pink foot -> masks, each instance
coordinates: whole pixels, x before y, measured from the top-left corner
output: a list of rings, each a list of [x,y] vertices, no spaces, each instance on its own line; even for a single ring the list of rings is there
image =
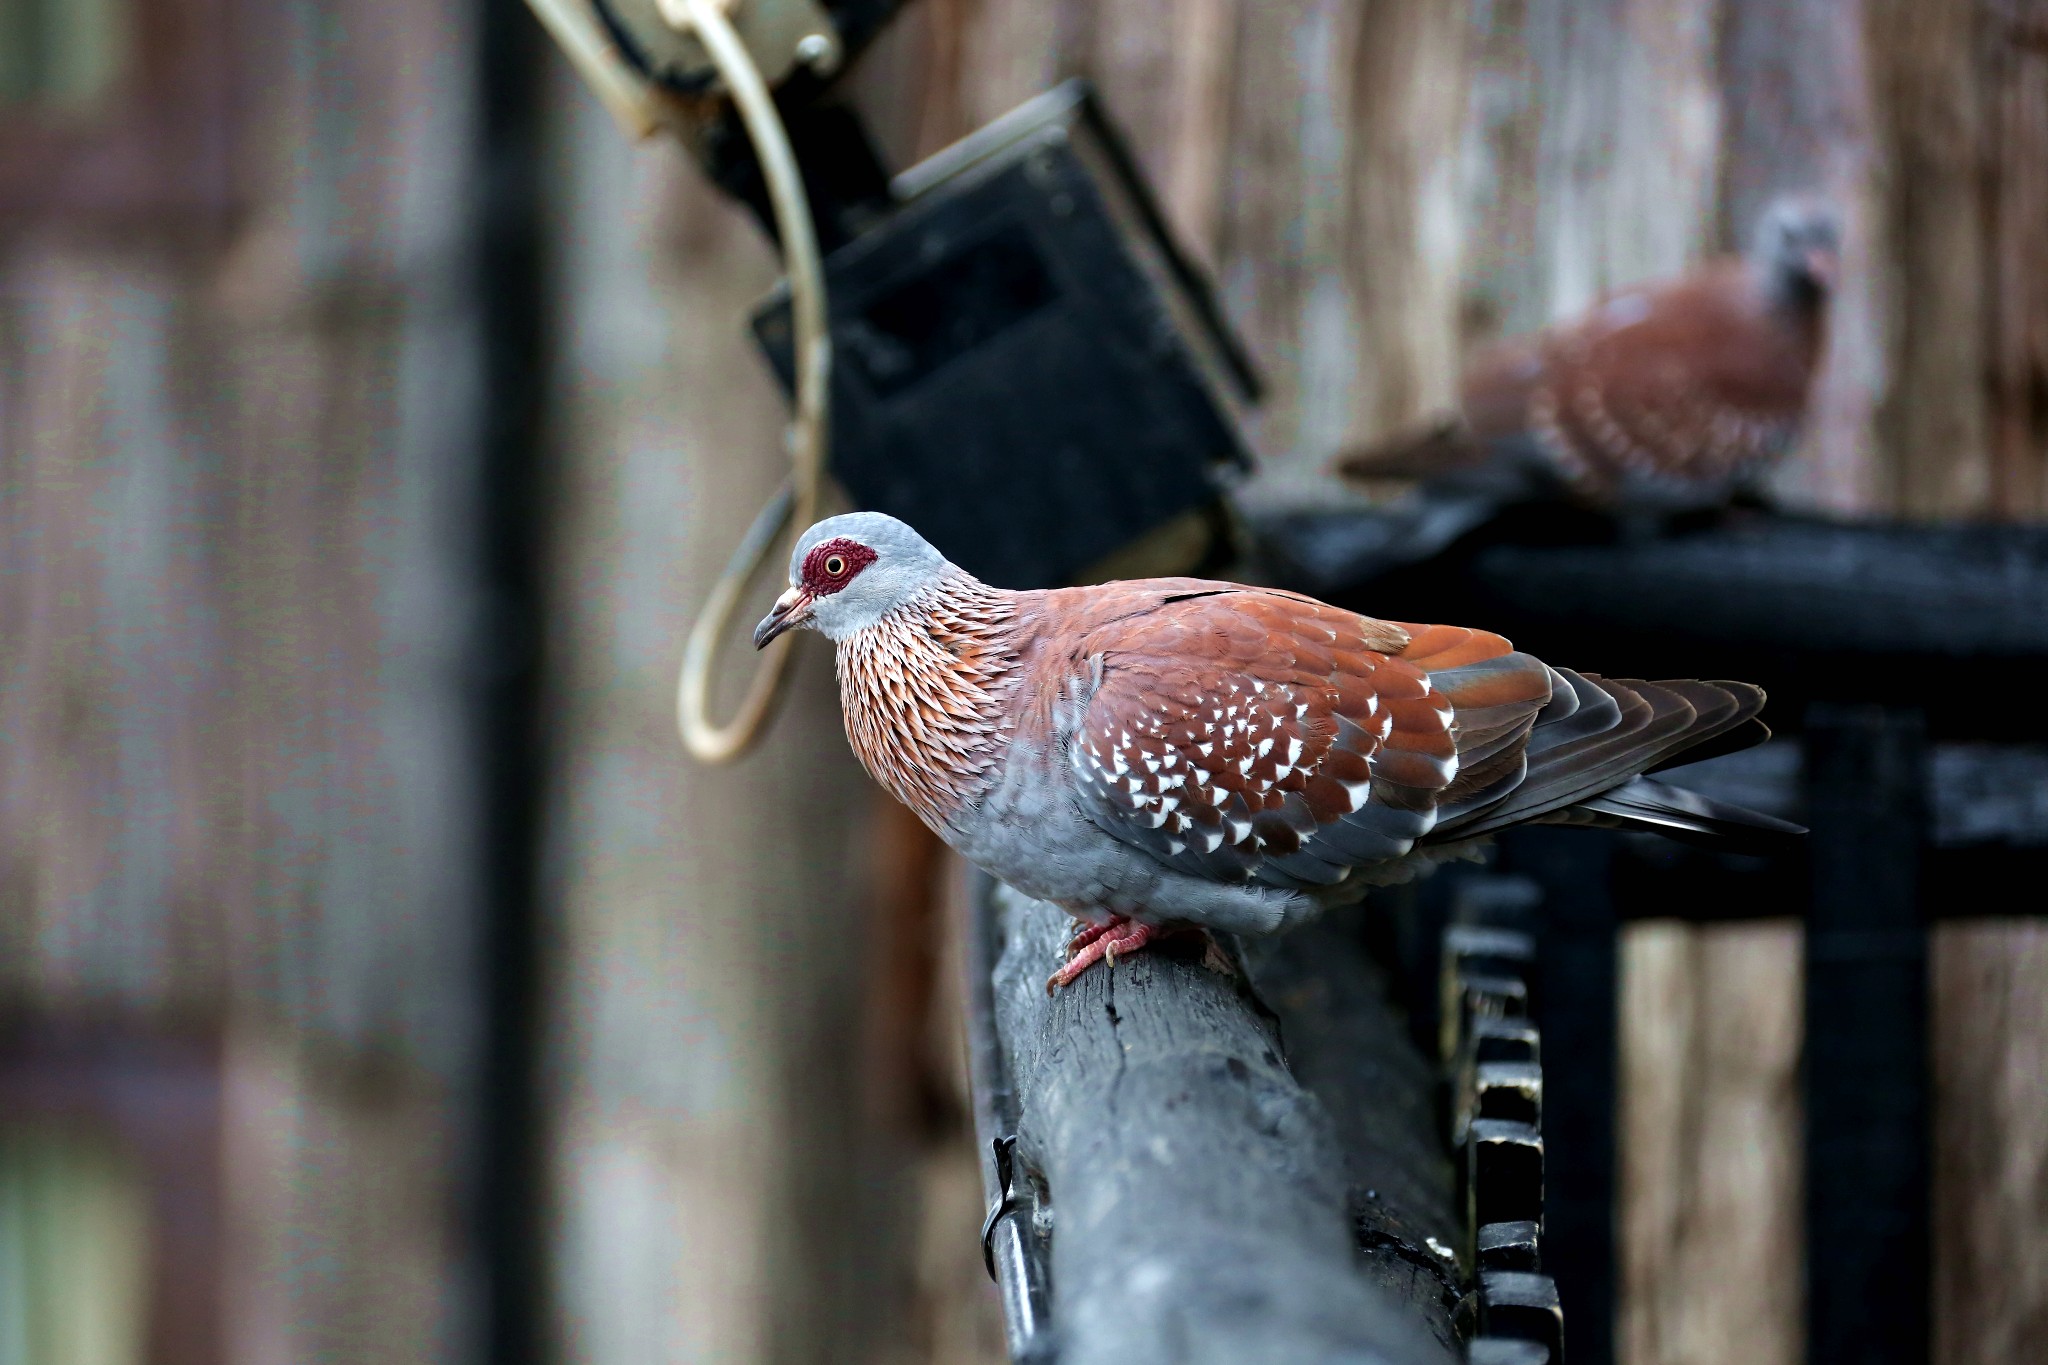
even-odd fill
[[[1113,930],[1119,928],[1128,921],[1117,919],[1102,923],[1082,922],[1077,924],[1066,947],[1067,955],[1071,957]]]
[[[1104,960],[1113,968],[1117,955],[1135,953],[1163,933],[1154,926],[1119,916],[1104,924],[1089,924],[1076,931],[1068,946],[1069,957],[1065,965],[1046,980],[1048,996],[1060,988],[1069,985],[1098,960]]]

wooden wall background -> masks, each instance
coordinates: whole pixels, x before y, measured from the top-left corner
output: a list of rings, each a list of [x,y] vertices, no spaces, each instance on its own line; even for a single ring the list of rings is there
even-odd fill
[[[1303,496],[1331,451],[1444,403],[1465,346],[1582,307],[1599,293],[1738,245],[1773,192],[1817,188],[1838,200],[1851,223],[1846,278],[1813,434],[1782,489],[1793,504],[1849,514],[2039,517],[2048,503],[2048,10],[2036,0],[917,0],[851,80],[894,165],[906,165],[1071,73],[1092,76],[1272,383],[1253,435],[1266,470],[1252,497]],[[579,640],[568,674],[580,756],[564,790],[569,1094],[575,1118],[557,1152],[568,1201],[561,1244],[579,1358],[625,1359],[703,1309],[683,1358],[844,1359],[866,1350],[825,1326],[878,1240],[812,1212],[803,1249],[775,1246],[777,1217],[847,1161],[846,1077],[860,1055],[859,911],[831,879],[857,846],[862,783],[848,767],[815,650],[772,743],[734,776],[706,774],[671,756],[671,671],[686,612],[777,468],[776,405],[742,339],[740,316],[771,270],[757,240],[662,149],[626,155],[581,93],[564,90],[558,112],[577,188],[565,288],[580,314],[564,438],[587,468],[567,502],[576,528],[564,573]],[[1634,1363],[1800,1359],[1799,931],[1783,923],[1701,929],[1653,923],[1629,931],[1624,963],[1623,1351]],[[1943,927],[1936,942],[1940,1360],[1961,1363],[2048,1352],[2048,1122],[2041,1087],[2048,935],[2035,926]],[[674,1250],[674,1267],[602,1284],[620,1250],[607,1212],[640,1203],[636,1247]],[[938,1258],[973,1255],[964,1224]],[[742,1099],[749,1056],[768,1093]],[[826,870],[786,862],[794,839]],[[675,1038],[701,1054],[677,1072]]]
[[[232,202],[155,214],[0,210],[0,1008],[226,1038],[236,1360],[459,1356],[469,1321],[458,1151],[476,1056],[474,762],[465,717],[487,616],[471,573],[478,339],[467,283],[475,13],[455,0],[298,0],[267,6],[188,1],[226,26]],[[1733,243],[1774,189],[1824,186],[1851,214],[1850,262],[1815,435],[1785,485],[1798,503],[1852,513],[2041,516],[2048,502],[2048,0],[916,0],[852,82],[901,165],[1072,73],[1093,75],[1273,383],[1253,435],[1268,472],[1255,496],[1301,496],[1330,452],[1445,401],[1463,348]],[[957,1139],[957,1053],[940,1016],[906,1081],[881,952],[930,877],[846,755],[821,652],[810,651],[772,741],[739,769],[709,774],[682,759],[669,721],[678,642],[715,566],[778,472],[779,401],[748,347],[742,315],[774,272],[761,238],[665,147],[628,149],[558,63],[549,90],[559,492],[552,690],[561,760],[550,796],[550,1219],[557,1344],[570,1360],[972,1360],[991,1351],[971,1155]],[[1643,926],[1625,946],[1624,1340],[1630,1361],[1788,1360],[1798,1356],[1797,929]],[[1995,922],[1937,933],[1938,1358],[1951,1363],[2048,1355],[2047,933]]]
[[[223,1051],[229,1211],[227,1356],[234,1361],[426,1360],[465,1352],[470,1318],[459,1177],[476,1047],[473,738],[467,729],[479,618],[466,516],[476,472],[475,338],[468,281],[475,56],[470,11],[452,0],[163,5],[150,18],[202,44],[205,109],[141,107],[145,120],[189,118],[217,164],[149,163],[42,199],[43,185],[16,181],[0,199],[0,1020],[36,1016],[119,1033],[201,1035]],[[151,123],[138,143],[166,156],[186,144]],[[19,151],[30,118],[6,111],[0,141]],[[119,105],[105,119],[116,140],[135,110]]]

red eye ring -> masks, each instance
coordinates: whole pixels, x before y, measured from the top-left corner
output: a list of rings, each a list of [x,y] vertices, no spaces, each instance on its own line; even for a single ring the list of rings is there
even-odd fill
[[[806,557],[800,573],[801,580],[815,596],[826,596],[844,589],[850,581],[877,558],[875,551],[851,538],[839,537],[814,547]]]

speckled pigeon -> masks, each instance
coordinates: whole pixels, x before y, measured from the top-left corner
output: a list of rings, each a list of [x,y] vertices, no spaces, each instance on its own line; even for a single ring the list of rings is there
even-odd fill
[[[1487,631],[1368,618],[1291,592],[1190,578],[1147,579],[1047,591],[998,590],[954,565],[900,520],[858,512],[814,524],[793,549],[788,588],[754,632],[757,645],[805,625],[834,640],[847,736],[868,771],[964,857],[1026,894],[1057,903],[1083,922],[1053,986],[1070,982],[1094,960],[1136,950],[1165,929],[1187,927],[1266,934],[1462,853],[1505,826],[1535,821],[1643,829],[1730,843],[1794,832],[1797,828],[1642,776],[1675,761],[1761,740],[1762,691],[1745,683],[1606,679],[1544,664]]]
[[[1761,217],[1749,256],[1720,259],[1678,279],[1621,290],[1585,313],[1536,334],[1506,339],[1481,350],[1466,367],[1456,417],[1339,457],[1337,472],[1356,478],[1421,478],[1512,487],[1517,492],[1562,491],[1581,501],[1608,508],[1682,511],[1717,506],[1746,491],[1796,442],[1825,340],[1828,302],[1838,270],[1839,226],[1833,210],[1809,198],[1786,198],[1773,202]]]

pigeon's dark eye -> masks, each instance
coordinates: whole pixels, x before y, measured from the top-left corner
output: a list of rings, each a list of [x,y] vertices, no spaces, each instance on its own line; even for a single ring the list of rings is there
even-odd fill
[[[824,567],[827,574],[833,577],[838,577],[844,574],[846,569],[846,562],[843,556],[834,554],[824,560]]]

